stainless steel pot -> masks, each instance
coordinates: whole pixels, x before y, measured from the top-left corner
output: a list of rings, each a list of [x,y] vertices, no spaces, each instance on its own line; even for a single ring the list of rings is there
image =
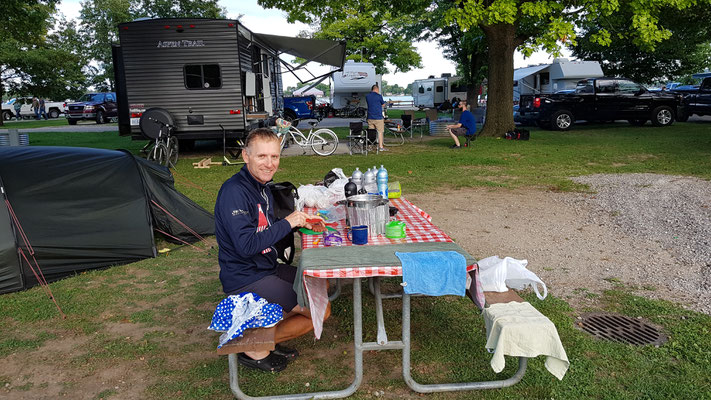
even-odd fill
[[[346,200],[347,220],[349,226],[368,225],[368,233],[371,237],[385,234],[385,226],[389,219],[389,209],[388,200],[378,195],[366,194],[349,196]]]

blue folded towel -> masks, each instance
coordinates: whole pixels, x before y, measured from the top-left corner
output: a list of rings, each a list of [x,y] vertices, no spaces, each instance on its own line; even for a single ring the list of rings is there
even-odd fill
[[[466,283],[466,258],[456,251],[434,251],[432,252],[395,252],[396,256],[401,260],[403,273],[404,291],[408,294],[421,294],[433,296],[448,295],[455,295],[464,296]]]

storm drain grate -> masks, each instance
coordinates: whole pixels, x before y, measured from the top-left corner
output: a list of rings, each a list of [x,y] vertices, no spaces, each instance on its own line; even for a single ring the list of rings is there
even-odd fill
[[[621,315],[605,313],[589,313],[581,315],[581,320],[578,325],[585,331],[598,338],[635,345],[650,345],[648,344],[660,345],[666,342],[668,338],[658,329],[640,319],[636,319]]]

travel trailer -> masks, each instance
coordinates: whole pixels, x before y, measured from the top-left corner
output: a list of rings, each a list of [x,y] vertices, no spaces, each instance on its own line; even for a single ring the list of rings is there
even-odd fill
[[[514,90],[514,104],[518,104],[521,95],[532,94],[549,94],[565,90],[571,90],[575,89],[577,82],[583,79],[590,78],[596,78],[604,76],[599,62],[595,61],[570,61],[565,58],[555,58],[551,64],[543,64],[516,69],[514,73],[513,92]]]
[[[382,76],[377,74],[374,64],[349,60],[343,66],[342,71],[332,71],[333,87],[331,93],[331,104],[333,109],[338,110],[353,108],[360,110],[364,117],[367,106],[365,96],[370,92],[373,85],[376,84],[382,88]]]
[[[450,101],[455,97],[462,99],[466,99],[467,93],[467,86],[459,85],[460,77],[453,77],[448,73],[444,73],[439,79],[432,76],[426,79],[415,80],[412,85],[413,99],[415,106],[421,108],[432,108],[437,107],[446,101]]]
[[[173,125],[172,132],[179,140],[218,139],[223,138],[223,127],[227,138],[241,138],[252,129],[263,125],[264,120],[283,107],[282,65],[291,72],[301,67],[290,66],[278,58],[282,52],[341,69],[345,59],[345,42],[287,37],[253,33],[236,20],[176,18],[172,19],[145,19],[119,24],[119,43],[113,46],[113,60],[115,72],[119,129],[120,134],[143,140],[154,137],[163,124]],[[140,119],[150,109],[156,110],[147,121]]]

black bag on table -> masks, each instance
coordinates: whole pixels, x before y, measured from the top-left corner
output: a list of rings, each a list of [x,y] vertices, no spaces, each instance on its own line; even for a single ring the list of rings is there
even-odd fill
[[[289,182],[282,182],[280,183],[269,183],[268,186],[272,193],[274,200],[273,207],[276,219],[283,219],[295,211],[295,201],[298,197],[298,193],[295,186]],[[284,263],[289,264],[293,262],[295,250],[295,243],[294,230],[275,244],[278,256]]]

